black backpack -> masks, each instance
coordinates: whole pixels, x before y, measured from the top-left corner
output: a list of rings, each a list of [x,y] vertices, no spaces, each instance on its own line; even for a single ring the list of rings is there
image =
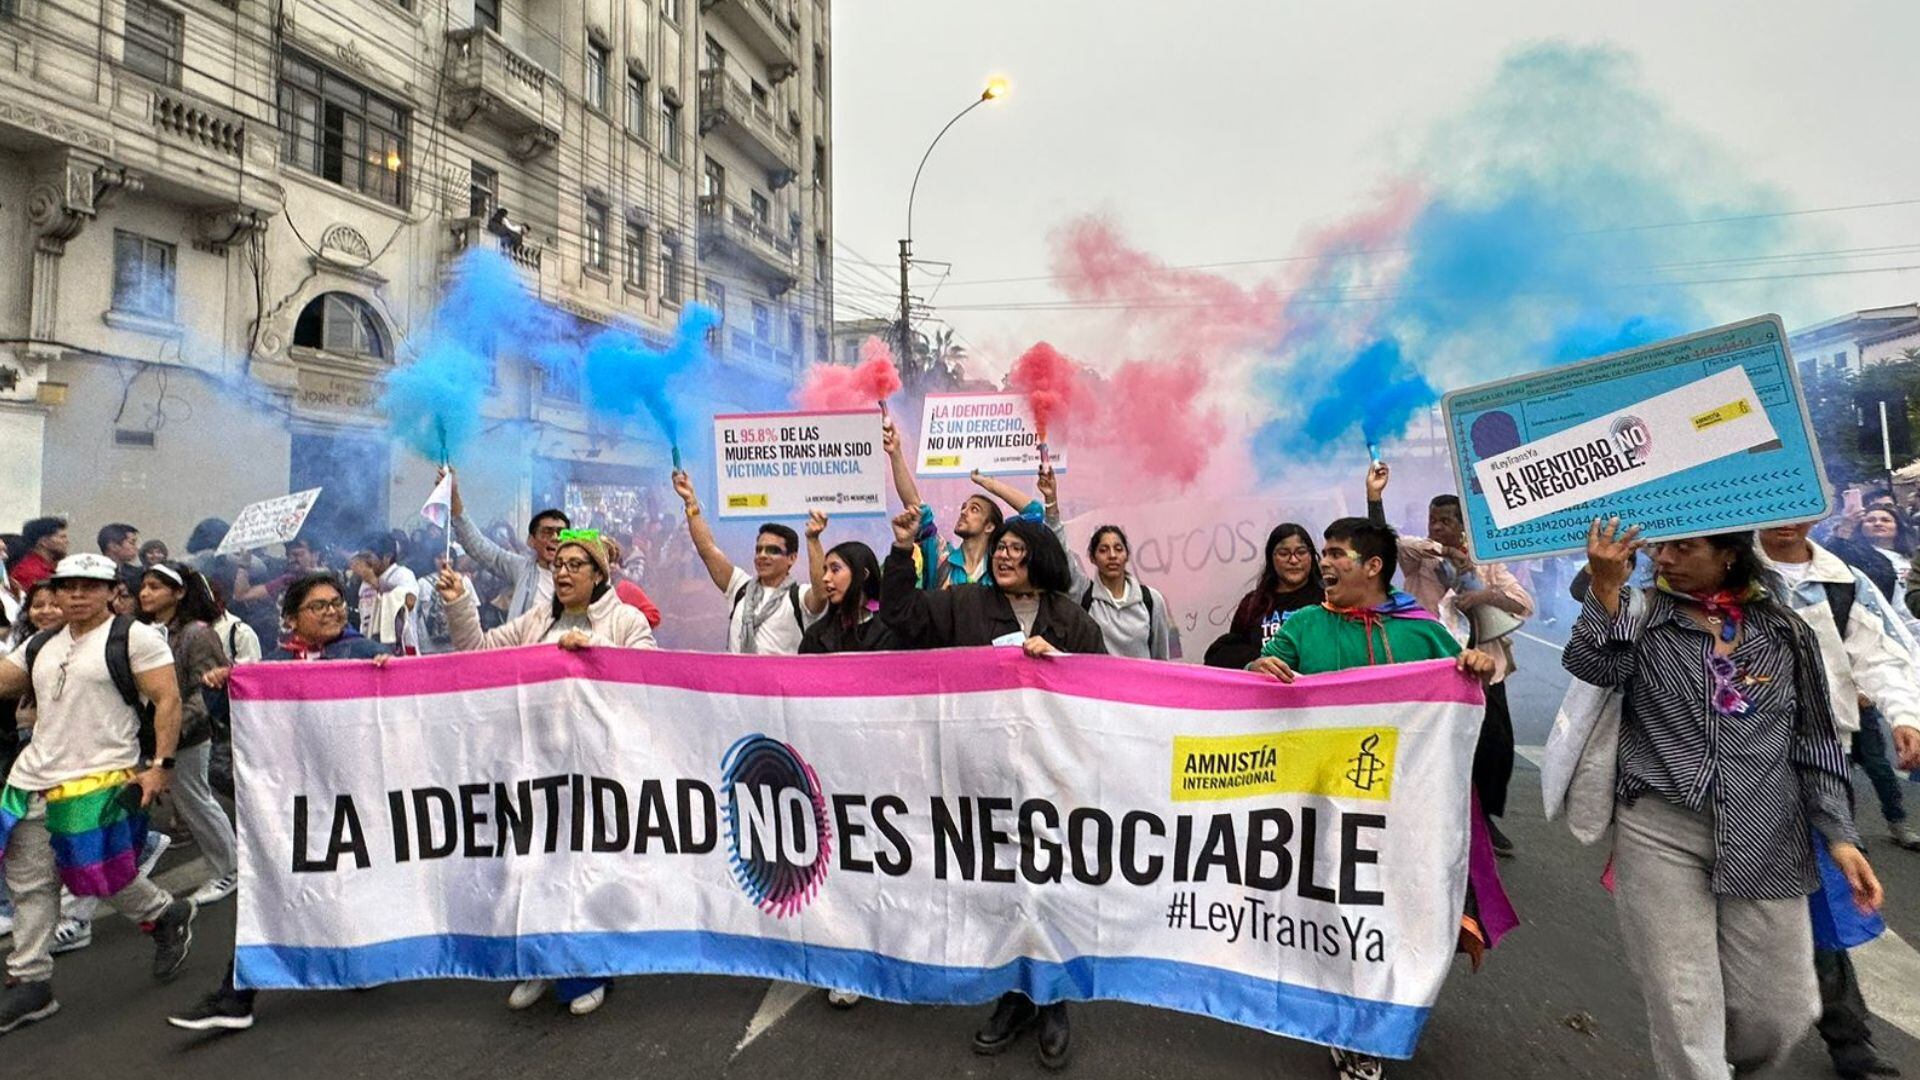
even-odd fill
[[[141,757],[151,758],[154,748],[154,707],[142,697],[131,667],[129,644],[130,629],[135,621],[133,617],[123,615],[113,617],[105,647],[105,660],[112,681],[123,699],[138,714]],[[24,648],[25,665],[31,682],[34,664],[40,652],[47,642],[64,628],[39,632],[27,642]]]
[[[1141,589],[1150,624],[1154,614],[1155,605],[1152,590],[1142,584]],[[1086,611],[1090,612],[1094,602],[1094,594],[1095,584],[1090,581],[1080,601],[1080,606]]]

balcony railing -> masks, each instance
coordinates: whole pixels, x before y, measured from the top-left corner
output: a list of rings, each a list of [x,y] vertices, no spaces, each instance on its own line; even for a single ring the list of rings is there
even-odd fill
[[[772,173],[782,173],[790,180],[798,161],[798,139],[791,129],[782,125],[768,106],[758,101],[736,80],[718,69],[699,72],[699,98],[702,134],[723,127],[738,133],[741,147],[759,164]]]
[[[478,117],[518,140],[513,152],[523,159],[539,155],[557,144],[564,127],[565,95],[560,81],[525,55],[508,45],[496,32],[478,26],[448,31],[447,37],[451,54],[449,121],[461,128]]]
[[[156,90],[152,102],[153,120],[157,130],[214,153],[239,159],[244,149],[245,123],[239,118],[217,110],[171,88]]]
[[[792,10],[784,1],[778,4],[765,0],[701,0],[702,11],[721,19],[738,32],[749,48],[767,64],[770,70],[785,70],[784,74],[776,76],[773,81],[778,82],[792,72],[795,58],[796,38]]]
[[[475,217],[461,218],[451,224],[453,239],[452,251],[456,254],[477,246],[491,245],[519,268],[537,275],[541,267],[542,251],[539,247],[488,230],[484,219]]]
[[[746,209],[717,196],[702,196],[699,203],[702,245],[725,252],[729,251],[751,261],[762,274],[777,284],[781,292],[798,281],[799,266],[796,247],[791,238],[780,233]]]

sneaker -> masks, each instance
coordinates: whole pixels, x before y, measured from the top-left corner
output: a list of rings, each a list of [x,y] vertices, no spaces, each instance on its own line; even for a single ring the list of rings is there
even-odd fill
[[[551,980],[540,979],[524,980],[517,984],[510,993],[507,1003],[511,1010],[524,1010],[538,1002],[552,985]]]
[[[0,998],[0,1035],[20,1027],[49,1017],[59,1010],[59,1005],[53,995],[50,980],[18,982],[7,988]]]
[[[193,893],[190,898],[196,905],[203,906],[220,901],[232,895],[237,887],[237,871],[206,882]]]
[[[1332,1048],[1331,1054],[1336,1076],[1341,1080],[1384,1080],[1384,1061],[1377,1057],[1337,1048]]]
[[[1515,849],[1512,842],[1498,827],[1493,818],[1487,817],[1486,824],[1491,845],[1497,857],[1508,858],[1513,856]]]
[[[585,1016],[598,1009],[604,1001],[606,996],[606,983],[595,986],[591,991],[573,998],[568,1004],[568,1008],[571,1014],[577,1016]]]
[[[63,918],[56,927],[50,952],[55,955],[76,951],[90,945],[92,936],[91,922],[70,918]]]
[[[862,1000],[861,995],[852,992],[839,990],[828,990],[826,997],[828,1004],[837,1009],[850,1009],[856,1005]]]
[[[171,982],[188,956],[193,939],[192,925],[198,910],[191,899],[175,899],[153,923],[151,932],[155,945],[153,965],[153,977],[160,982]]]
[[[1905,820],[1890,824],[1890,837],[1897,846],[1912,851],[1920,851],[1920,834]]]
[[[252,1003],[222,989],[208,994],[191,1008],[168,1016],[167,1022],[174,1027],[192,1031],[236,1031],[250,1028],[254,1022]]]

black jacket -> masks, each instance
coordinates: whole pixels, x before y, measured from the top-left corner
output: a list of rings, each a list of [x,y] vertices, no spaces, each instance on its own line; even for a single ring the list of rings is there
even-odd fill
[[[879,617],[870,618],[851,629],[845,628],[830,610],[806,628],[798,652],[805,655],[896,650],[904,648],[890,627]]]
[[[883,567],[881,619],[894,631],[901,649],[920,649],[990,645],[1007,634],[1021,634],[1021,628],[1006,597],[994,586],[982,584],[959,585],[943,590],[923,590],[916,587],[912,550],[891,549]],[[1066,653],[1106,654],[1104,639],[1098,624],[1066,593],[1043,593],[1031,632]]]

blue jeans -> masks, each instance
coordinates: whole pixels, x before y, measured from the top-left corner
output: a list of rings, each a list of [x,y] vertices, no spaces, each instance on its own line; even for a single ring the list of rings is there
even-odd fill
[[[1894,770],[1889,754],[1889,740],[1884,720],[1875,708],[1867,707],[1860,711],[1860,729],[1853,739],[1852,758],[1867,775],[1879,800],[1883,815],[1890,824],[1898,824],[1906,819],[1901,780]]]

